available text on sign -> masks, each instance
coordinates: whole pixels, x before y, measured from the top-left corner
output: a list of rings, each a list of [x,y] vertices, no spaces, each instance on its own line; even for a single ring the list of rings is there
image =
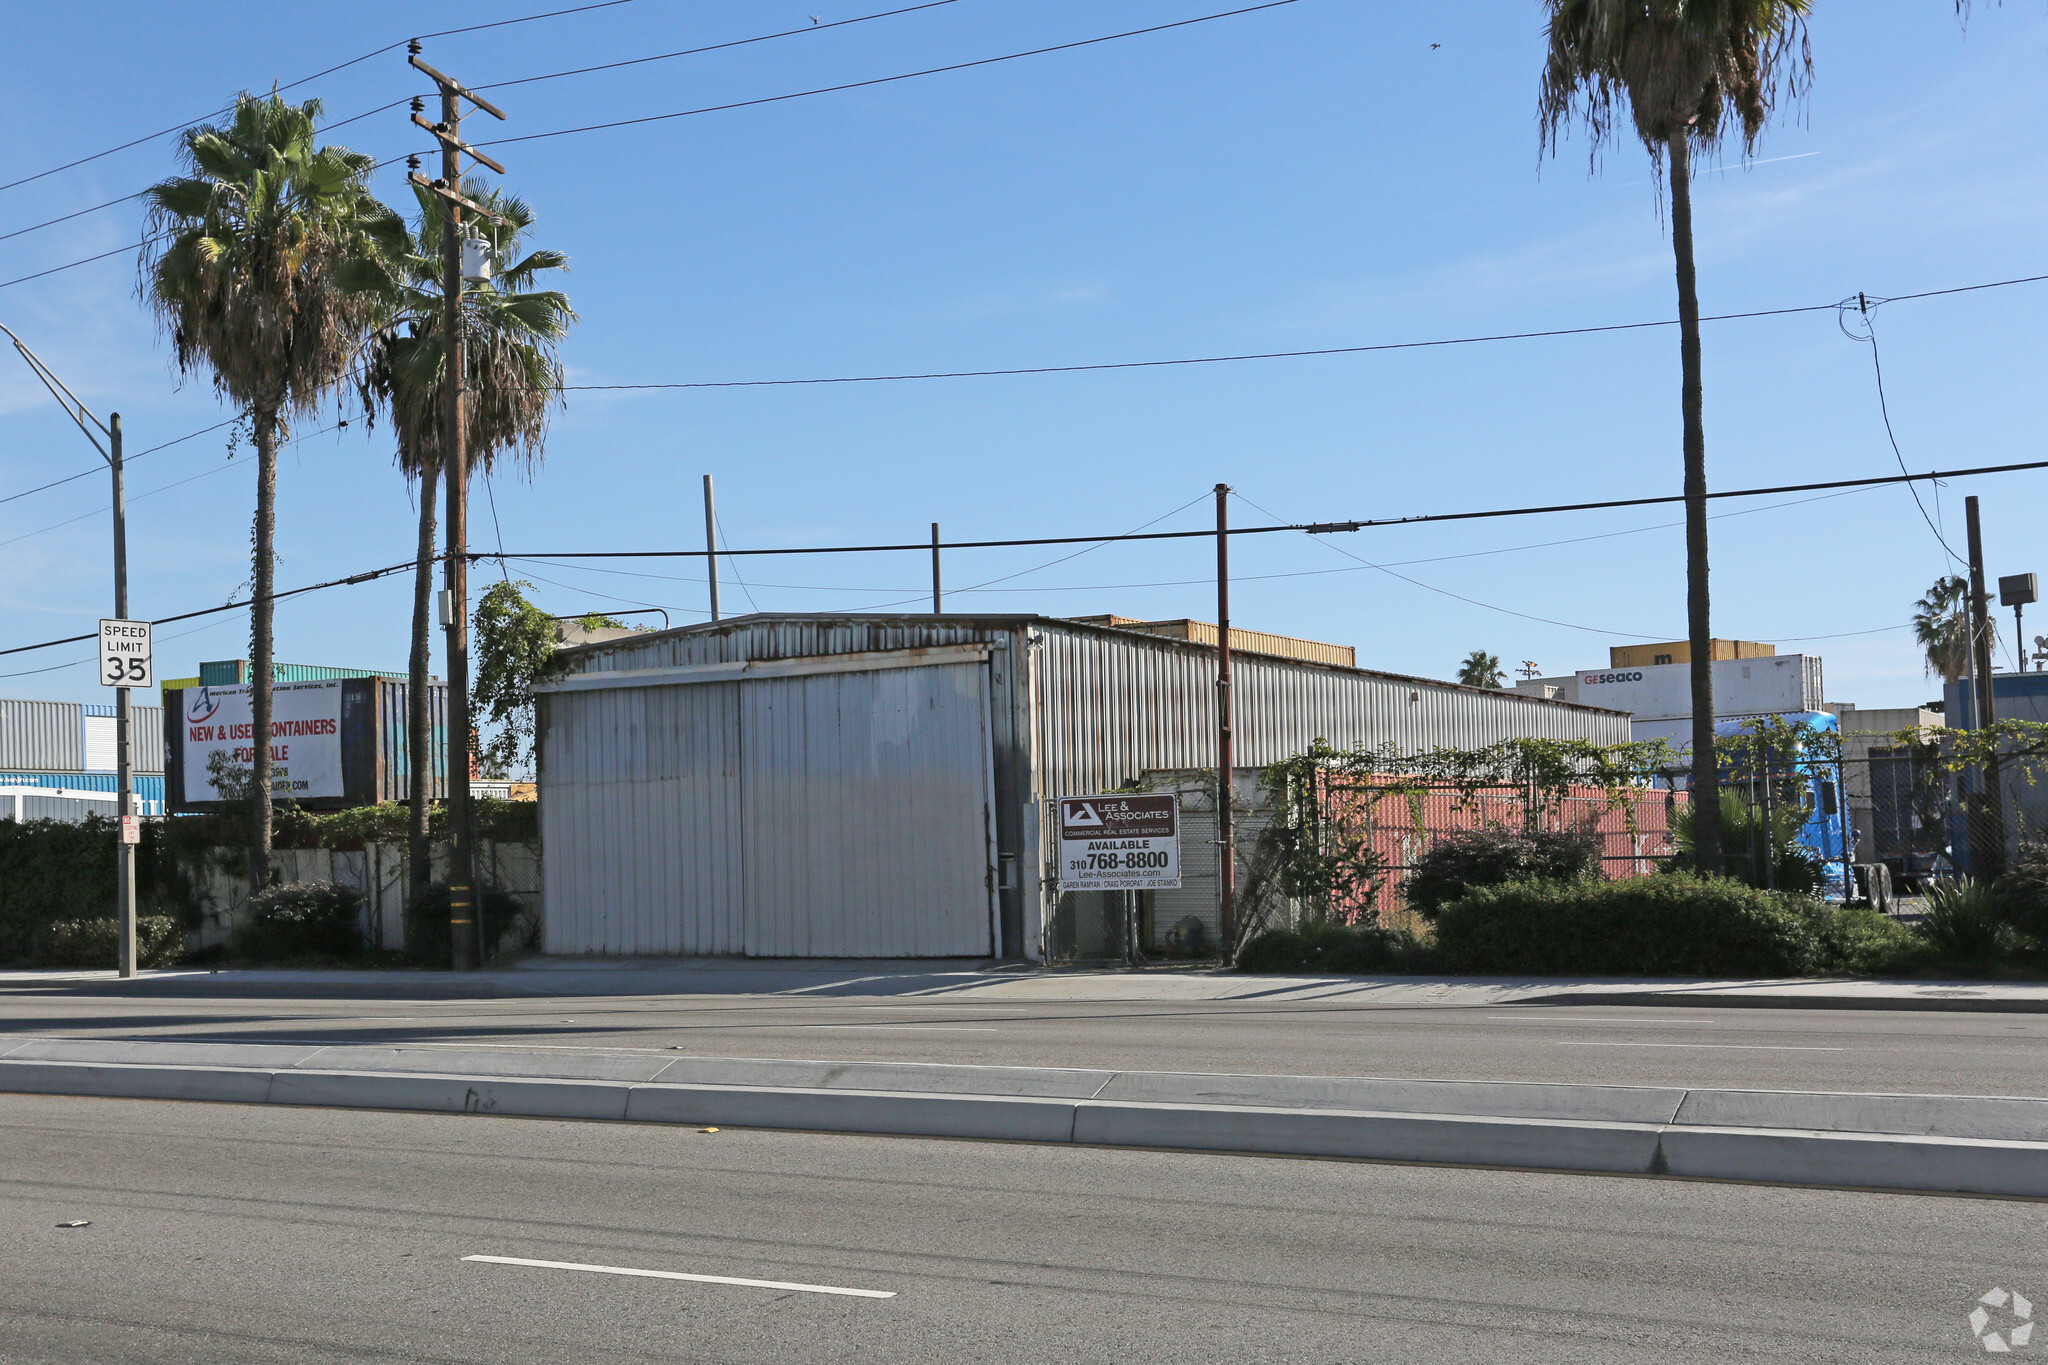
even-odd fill
[[[1057,803],[1060,828],[1059,886],[1062,891],[1174,889],[1181,887],[1176,797],[1104,795],[1060,798]]]

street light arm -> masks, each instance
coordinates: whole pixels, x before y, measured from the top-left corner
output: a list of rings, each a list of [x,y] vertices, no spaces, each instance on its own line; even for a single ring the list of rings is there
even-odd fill
[[[0,324],[0,332],[4,332],[32,370],[57,399],[99,453],[111,463],[111,457],[99,435],[111,436],[111,429],[87,408],[30,348],[5,324]]]

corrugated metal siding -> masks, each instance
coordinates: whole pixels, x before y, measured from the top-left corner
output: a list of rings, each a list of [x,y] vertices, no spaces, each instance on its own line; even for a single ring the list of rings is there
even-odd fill
[[[1041,623],[1034,639],[1039,675],[1040,797],[1112,790],[1149,769],[1213,766],[1215,759],[1215,658],[1213,650]],[[1237,760],[1244,767],[1264,766],[1305,750],[1318,737],[1340,747],[1392,743],[1409,752],[1438,747],[1474,747],[1513,737],[1585,738],[1615,744],[1629,739],[1629,718],[1536,701],[1526,697],[1252,656],[1233,657]]]
[[[377,690],[377,725],[375,739],[380,787],[378,801],[405,801],[410,799],[409,716],[409,684],[379,679]],[[431,800],[447,799],[447,689],[444,683],[429,686],[429,756],[432,768],[428,786]]]
[[[989,760],[982,663],[761,680],[741,685],[747,953],[754,956],[839,957],[984,956],[992,954],[987,837]]]
[[[0,797],[0,817],[13,816],[17,810],[20,821],[51,820],[69,823],[82,823],[90,814],[110,818],[116,814],[117,803],[114,799],[98,800],[83,796],[34,795],[25,793]]]
[[[162,706],[131,705],[131,755],[132,771],[136,774],[149,773],[161,776],[165,771],[167,754],[164,733],[164,715]]]
[[[96,792],[115,793],[118,785],[116,773],[54,773],[0,772],[0,786],[27,786]],[[165,777],[161,774],[144,775],[136,774],[133,779],[136,796],[145,805],[144,814],[160,813],[165,796]]]
[[[118,767],[118,720],[112,716],[99,716],[88,713],[82,719],[82,766],[89,772],[115,772]]]
[[[343,680],[371,677],[403,682],[409,677],[406,673],[333,666],[318,666],[273,662],[273,681],[281,683]],[[207,686],[231,686],[248,684],[253,676],[250,661],[246,660],[207,661],[200,664],[200,684]]]
[[[118,719],[113,706],[85,705],[82,721],[82,767],[89,772],[116,772],[118,765]],[[161,707],[131,705],[131,760],[134,773],[163,773],[165,761]]]
[[[541,812],[546,940],[550,952],[581,953],[728,955],[744,951],[739,806],[739,683],[611,690],[541,697]]]
[[[595,673],[976,643],[993,645],[992,668],[1008,678],[1004,713],[994,718],[996,777],[1021,876],[1014,896],[1024,918],[1018,946],[1035,953],[1043,910],[1038,802],[1053,796],[1112,789],[1150,769],[1200,767],[1214,763],[1214,649],[1025,615],[857,617],[822,615],[757,617],[624,639],[574,651],[564,658],[570,673]],[[1289,756],[1321,737],[1339,745],[1470,746],[1523,735],[1622,742],[1628,738],[1628,717],[1440,683],[1243,655],[1236,665],[1239,764],[1256,767]],[[576,870],[579,858],[651,862],[670,856],[648,831],[661,827],[621,785],[603,806],[596,791],[608,770],[630,770],[649,732],[585,730],[595,709],[572,694],[544,696],[541,771],[543,825],[548,835],[549,944],[556,951],[680,951],[615,946],[617,914],[594,889],[613,869]],[[588,777],[572,779],[557,762],[587,765]],[[568,903],[580,905],[581,924],[563,917]],[[703,693],[701,684],[646,692]],[[733,947],[691,947],[688,951],[731,952]]]
[[[718,626],[649,634],[576,651],[568,656],[571,673],[604,672],[931,647],[936,645],[994,642],[1005,639],[1025,618],[911,617],[784,617],[744,618]]]
[[[83,769],[82,730],[82,707],[76,703],[0,699],[0,767],[33,771],[77,771]]]

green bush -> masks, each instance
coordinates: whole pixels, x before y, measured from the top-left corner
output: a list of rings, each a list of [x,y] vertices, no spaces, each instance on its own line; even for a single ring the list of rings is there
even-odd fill
[[[1940,961],[1984,963],[2008,954],[2013,946],[2002,904],[1992,885],[1967,879],[1938,883],[1928,889],[1926,911],[1918,930],[1931,951]]]
[[[1726,875],[1753,887],[1808,894],[1819,892],[1825,879],[1825,864],[1817,854],[1799,842],[1809,816],[1801,806],[1789,802],[1774,806],[1767,822],[1762,807],[1747,800],[1738,786],[1723,786],[1720,797],[1722,865]],[[1677,807],[1672,818],[1672,837],[1681,855],[1672,866],[1695,866],[1692,805]]]
[[[1929,966],[1934,956],[1923,936],[1910,927],[1868,907],[1852,907],[1835,910],[1815,904],[1806,912],[1822,944],[1822,969],[1860,976],[1905,976]]]
[[[2048,945],[2048,844],[2026,843],[2019,848],[2010,866],[1994,885],[1999,910],[2004,920],[2014,928]]]
[[[362,899],[354,890],[329,883],[299,882],[267,887],[250,896],[242,907],[247,919],[235,932],[231,946],[237,957],[268,961],[355,956],[361,949],[360,914]]]
[[[449,888],[437,884],[405,909],[405,950],[407,957],[424,966],[446,967],[452,957]],[[526,924],[531,939],[538,931],[524,905],[511,895],[487,889],[480,894],[480,926],[483,931],[480,941],[489,948],[501,942],[506,931],[516,924]]]
[[[113,919],[81,919],[53,921],[38,928],[32,961],[46,967],[117,968],[119,923]],[[187,934],[178,920],[165,916],[138,916],[136,923],[136,945],[138,965],[151,968],[176,965],[181,959]]]
[[[1434,919],[1441,908],[1476,888],[1528,881],[1570,882],[1594,876],[1600,869],[1600,845],[1596,836],[1567,831],[1511,831],[1498,826],[1451,833],[1438,839],[1414,861],[1402,891],[1409,906],[1426,919]]]
[[[1435,938],[1442,963],[1452,970],[1492,974],[1700,976],[1771,976],[1806,974],[1826,967],[1826,949],[1815,920],[1827,911],[1815,903],[1787,893],[1759,891],[1732,880],[1677,874],[1617,881],[1527,882],[1478,889],[1439,910]]]
[[[43,930],[58,923],[113,920],[116,912],[115,853],[118,827],[111,818],[92,816],[80,822],[44,820],[0,821],[0,963],[39,961]],[[188,876],[179,868],[167,827],[177,822],[145,821],[136,863],[138,915],[170,917],[183,928],[196,927],[200,919]]]
[[[1352,926],[1319,923],[1295,930],[1271,929],[1248,942],[1238,956],[1238,969],[1250,973],[1288,973],[1295,972],[1361,974],[1410,969],[1415,966],[1421,949],[1412,934],[1375,925]]]

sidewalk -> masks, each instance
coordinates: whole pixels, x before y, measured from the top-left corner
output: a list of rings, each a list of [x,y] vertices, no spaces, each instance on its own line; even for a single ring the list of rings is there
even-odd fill
[[[2048,1196],[2048,1099],[1819,1093],[1639,1086],[1127,1071],[1093,1069],[677,1056],[644,1050],[545,1050],[453,1044],[384,1046],[168,1042],[21,1037],[0,1041],[0,1092],[759,1128],[1334,1158],[2040,1198]]]
[[[1293,976],[1247,975],[1210,969],[1044,969],[963,961],[770,961],[746,959],[609,959],[531,958],[502,969],[462,974],[428,971],[154,969],[124,983],[113,971],[0,971],[0,992],[254,997],[433,998],[660,996],[794,996],[943,998],[948,1000],[1042,1002],[1328,1001],[1355,1004],[1477,1006],[1517,1004],[1628,1005],[1968,1011],[2048,1013],[2048,982],[1884,981],[1827,979],[1731,980]]]

